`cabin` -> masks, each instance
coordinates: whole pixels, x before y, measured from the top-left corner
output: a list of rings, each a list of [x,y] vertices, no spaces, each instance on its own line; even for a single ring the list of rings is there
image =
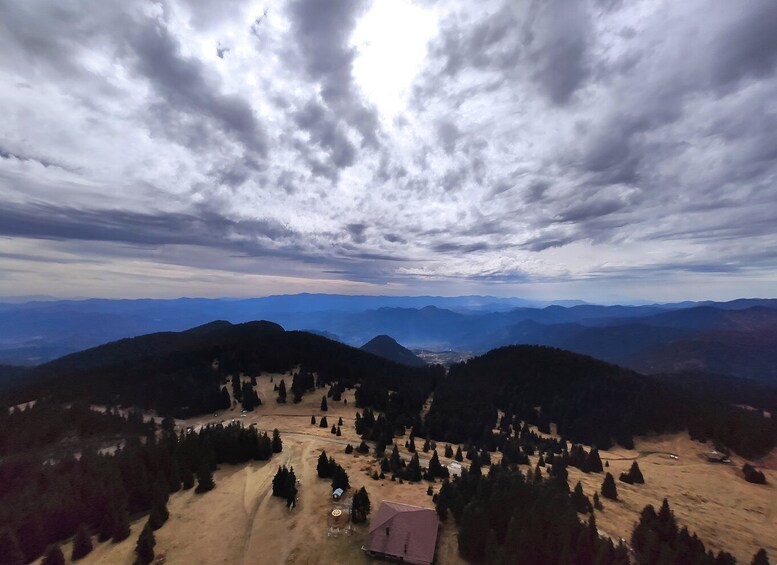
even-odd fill
[[[716,450],[711,451],[705,454],[707,461],[713,463],[730,463],[731,461],[727,455]]]
[[[342,488],[338,488],[333,491],[332,496],[333,500],[337,501],[341,499],[344,493],[344,492]]]
[[[429,565],[434,561],[439,527],[439,518],[434,510],[395,502],[383,501],[371,521],[367,541],[361,549],[371,557],[395,560],[414,565]]]
[[[462,472],[462,463],[455,461],[451,461],[447,466],[448,471],[451,476],[461,476]]]

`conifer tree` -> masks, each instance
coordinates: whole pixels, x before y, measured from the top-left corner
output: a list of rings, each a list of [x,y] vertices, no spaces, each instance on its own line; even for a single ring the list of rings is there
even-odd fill
[[[324,428],[324,429],[328,427],[328,424],[326,416],[325,416],[320,419],[320,428]]]
[[[762,548],[754,555],[750,565],[771,565],[766,551]]]
[[[333,491],[340,487],[344,492],[350,487],[349,478],[345,470],[339,465],[335,464],[332,473],[332,489]]]
[[[422,476],[418,454],[414,453],[412,458],[406,469],[404,474],[404,478],[412,482],[416,482],[421,480]]]
[[[427,438],[424,443],[422,449],[424,453],[428,453],[430,450],[431,449],[430,440]]]
[[[74,538],[72,552],[72,560],[75,561],[84,557],[90,553],[93,548],[91,538],[84,524],[81,524],[78,529]]]
[[[607,473],[601,487],[601,495],[609,499],[617,500],[618,496],[617,489],[614,479],[611,473]]]
[[[316,424],[316,420],[315,415],[312,415],[311,418],[311,425],[315,425]]]
[[[364,454],[369,452],[369,447],[364,440],[362,440],[357,448],[357,451]]]
[[[194,487],[195,479],[190,467],[184,463],[181,469],[181,488],[184,490],[188,490]]]
[[[601,502],[599,495],[596,491],[593,496],[593,504],[595,509],[600,511],[604,509],[604,507]]]
[[[350,454],[353,453],[354,449],[352,445],[350,443],[346,445],[345,452],[346,454]]]
[[[211,469],[207,463],[202,462],[198,471],[197,476],[198,483],[194,493],[201,494],[207,492],[213,489],[215,486]]]
[[[328,411],[327,402],[326,396],[322,396],[322,398],[320,408],[321,411]]]
[[[319,478],[329,478],[331,475],[331,471],[329,463],[325,450],[323,450],[319,456],[317,466],[317,473]]]
[[[336,434],[337,432],[337,427],[333,424],[330,431],[331,434]]]
[[[341,436],[341,429],[339,425],[336,429],[336,436]]]
[[[571,496],[572,501],[578,513],[586,514],[592,511],[592,506],[590,501],[583,491],[582,486],[580,481],[578,481]]]
[[[281,453],[283,448],[282,441],[279,430],[277,428],[273,430],[272,443],[272,453]]]
[[[337,425],[339,426],[343,426],[343,421],[342,417],[339,417],[338,420]]]
[[[62,551],[59,545],[55,544],[49,546],[46,552],[42,561],[42,565],[65,565],[65,559]]]
[[[146,565],[153,562],[155,555],[155,545],[156,541],[151,527],[149,523],[146,523],[138,538],[135,549],[136,557],[136,563]]]
[[[114,507],[111,523],[112,522],[111,540],[116,544],[130,536],[130,525],[129,516],[125,506],[123,505],[118,505]]]
[[[0,558],[2,558],[4,564],[13,565],[23,565],[25,562],[25,558],[15,535],[8,528],[4,528],[0,533]]]
[[[458,446],[457,449],[454,459],[459,462],[462,462],[463,460],[463,456],[462,451],[460,446]]]
[[[365,488],[363,487],[354,494],[352,501],[351,516],[354,523],[366,523],[367,517],[371,510],[371,505],[368,494]]]
[[[287,394],[286,388],[285,381],[282,379],[278,387],[278,393],[277,402],[280,403],[284,403],[286,402]]]

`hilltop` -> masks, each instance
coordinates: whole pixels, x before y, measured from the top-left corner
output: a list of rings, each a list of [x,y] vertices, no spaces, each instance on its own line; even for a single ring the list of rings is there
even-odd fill
[[[399,344],[396,340],[387,335],[379,335],[372,339],[361,347],[361,349],[397,363],[412,366],[425,366],[426,364],[424,360],[414,354],[413,352]]]

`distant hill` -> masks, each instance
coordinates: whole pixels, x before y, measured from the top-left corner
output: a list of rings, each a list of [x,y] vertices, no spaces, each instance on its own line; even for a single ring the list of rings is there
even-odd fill
[[[387,335],[378,335],[362,346],[361,349],[397,363],[410,366],[424,366],[427,364],[420,357],[416,356],[413,352],[399,344],[396,340]]]
[[[219,406],[226,375],[237,373],[284,372],[300,367],[318,374],[321,383],[339,382],[346,387],[361,383],[358,396],[382,410],[386,408],[387,391],[402,389],[405,394],[399,400],[405,404],[391,408],[400,413],[417,411],[430,391],[436,375],[444,370],[440,367],[409,367],[320,336],[298,331],[286,331],[277,323],[260,321],[233,325],[220,320],[180,332],[162,332],[117,341],[66,356],[31,370],[24,384],[9,393],[16,402],[50,395],[65,400],[79,400],[108,405],[135,405],[182,417],[214,411]]]

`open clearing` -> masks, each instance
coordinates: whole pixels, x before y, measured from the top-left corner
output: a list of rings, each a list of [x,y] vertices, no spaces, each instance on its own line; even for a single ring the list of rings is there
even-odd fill
[[[417,484],[372,480],[369,475],[380,466],[373,455],[345,454],[344,449],[349,442],[355,447],[361,442],[354,432],[355,403],[352,390],[342,395],[347,403],[328,400],[328,412],[319,412],[323,390],[306,394],[301,403],[276,404],[273,385],[278,383],[282,375],[261,376],[256,387],[263,404],[255,411],[240,418],[240,407],[222,414],[177,422],[182,426],[196,426],[235,418],[264,430],[280,429],[284,450],[268,462],[254,462],[239,466],[222,465],[214,474],[216,489],[204,495],[196,495],[192,490],[172,495],[169,502],[170,520],[156,533],[156,553],[166,555],[166,563],[191,565],[202,564],[360,564],[379,563],[366,557],[360,549],[367,532],[367,525],[356,526],[352,536],[328,537],[327,520],[332,507],[330,481],[317,478],[316,462],[322,448],[347,470],[352,488],[367,487],[374,513],[383,499],[433,508],[425,480]],[[636,440],[635,450],[614,449],[601,452],[602,461],[611,461],[609,471],[617,478],[637,457],[647,484],[633,486],[617,481],[620,502],[604,500],[605,510],[596,514],[599,528],[611,536],[628,540],[642,508],[649,503],[657,507],[666,496],[681,523],[699,535],[707,547],[732,552],[740,563],[748,563],[756,549],[763,546],[771,556],[777,556],[777,471],[764,469],[769,485],[755,485],[745,482],[741,474],[742,459],[734,456],[732,465],[713,465],[701,457],[710,447],[691,441],[685,433]],[[132,565],[136,538],[146,518],[133,523],[131,537],[118,544],[95,542],[95,550],[79,563]],[[289,512],[281,499],[271,497],[271,482],[278,465],[292,465],[300,482],[298,507]],[[437,564],[452,565],[465,563],[457,554],[455,530],[451,520],[442,526],[437,552]],[[568,470],[571,488],[580,480],[588,496],[599,490],[604,474],[585,475],[572,467]],[[310,424],[311,415],[328,417],[326,430]],[[330,427],[343,417],[342,438],[330,433]],[[429,456],[421,451],[422,440],[416,442],[423,467]],[[447,464],[442,443],[438,448],[442,464]],[[404,456],[408,458],[403,439],[397,439]],[[70,555],[70,544],[63,545],[64,553]],[[289,375],[284,375],[288,389],[292,383]],[[677,454],[677,460],[661,453]]]

